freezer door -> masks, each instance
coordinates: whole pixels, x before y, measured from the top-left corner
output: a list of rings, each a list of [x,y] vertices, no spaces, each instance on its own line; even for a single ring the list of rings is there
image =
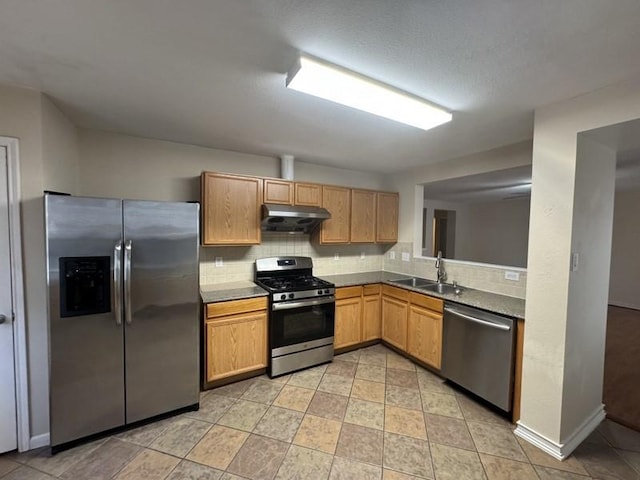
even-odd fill
[[[124,424],[125,418],[123,327],[117,314],[118,280],[114,278],[114,248],[121,242],[122,230],[121,200],[45,195],[47,275],[49,308],[50,374],[50,439],[52,447]]]
[[[198,403],[199,399],[199,292],[198,264],[199,254],[199,204],[124,200],[124,275],[126,386],[127,424],[136,421]]]

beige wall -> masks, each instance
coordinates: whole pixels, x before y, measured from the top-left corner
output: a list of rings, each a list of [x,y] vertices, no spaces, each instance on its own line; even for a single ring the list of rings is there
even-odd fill
[[[531,164],[532,146],[531,140],[455,159],[451,159],[396,174],[390,178],[390,189],[400,192],[399,241],[413,254],[421,255],[421,225],[423,198],[423,184],[446,179],[478,174]],[[504,273],[511,269],[486,264],[481,265],[465,262],[447,261],[449,270],[454,271],[460,284],[470,287],[523,298],[526,287],[526,273],[522,272],[518,281],[504,280]],[[414,272],[417,276],[420,271],[429,270],[433,260],[412,257],[411,262],[416,265],[408,265],[391,261],[392,268],[401,269],[402,272]],[[385,265],[390,260],[386,258]],[[458,234],[455,242],[459,241]]]
[[[582,422],[597,421],[601,412],[601,390],[609,264],[611,227],[611,212],[613,197],[613,169],[612,150],[595,144],[578,146],[578,132],[634,119],[640,117],[640,78],[559,103],[536,111],[534,131],[533,172],[526,303],[521,425],[558,446],[577,438],[595,425]],[[571,252],[580,252],[580,266],[576,272],[569,272]]]
[[[416,185],[448,179],[478,174],[531,164],[532,146],[531,140],[514,144],[471,155],[453,159],[443,159],[439,162],[399,173],[390,177],[390,184],[393,190],[400,192],[400,213],[399,236],[400,241],[409,242],[414,242],[415,194]]]
[[[26,315],[28,374],[30,405],[30,437],[46,436],[49,429],[48,412],[48,357],[46,287],[46,274],[44,252],[44,231],[42,194],[44,189],[53,189],[70,184],[53,178],[57,176],[57,169],[67,169],[66,159],[74,156],[73,137],[73,128],[41,93],[28,89],[0,86],[0,135],[18,138],[21,185],[21,198],[23,265]],[[55,168],[44,167],[50,160]]]
[[[640,309],[640,300],[638,296],[638,285],[640,285],[640,254],[638,250],[640,242],[640,215],[638,215],[638,209],[640,205],[640,190],[617,192],[615,199],[611,264],[610,277],[609,303],[624,307]]]
[[[152,139],[148,139],[92,130],[79,129],[80,181],[79,193],[83,195],[176,201],[188,201],[199,200],[200,192],[199,176],[202,171],[209,171],[275,177],[280,177],[280,162],[278,158],[246,154]],[[294,180],[378,189],[383,187],[384,175],[314,165],[302,162],[294,162]]]
[[[457,239],[456,245],[459,249],[456,253],[456,257],[478,262],[509,266],[526,267],[528,244],[529,216],[530,203],[528,198],[521,199],[501,200],[493,202],[477,202],[469,205],[467,219],[468,225],[461,225],[466,234]]]
[[[79,175],[78,132],[76,128],[60,111],[46,95],[41,95],[42,117],[42,142],[44,183],[47,190],[57,191],[75,194],[77,190]]]

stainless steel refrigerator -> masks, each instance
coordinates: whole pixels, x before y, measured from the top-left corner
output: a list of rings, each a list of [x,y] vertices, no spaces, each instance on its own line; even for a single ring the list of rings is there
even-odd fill
[[[50,441],[54,453],[79,439],[179,409],[197,408],[199,400],[199,299],[198,263],[199,247],[199,204],[92,198],[47,194],[45,200],[47,274],[49,305],[50,414]]]

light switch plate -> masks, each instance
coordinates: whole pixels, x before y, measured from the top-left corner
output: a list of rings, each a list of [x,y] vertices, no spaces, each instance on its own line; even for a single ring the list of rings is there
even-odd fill
[[[334,260],[336,260],[336,261],[340,259],[340,257],[339,253],[335,253],[334,256]]]
[[[363,260],[367,257],[366,256],[365,252],[361,252],[360,255],[360,259]]]
[[[406,262],[409,262],[410,260],[410,253],[408,252],[402,252],[402,260]]]
[[[579,253],[577,252],[572,252],[571,255],[571,269],[569,269],[573,272],[577,271],[579,266]]]
[[[395,260],[395,253],[396,252],[392,251],[390,252],[389,253],[389,259],[391,260]]]
[[[223,265],[223,257],[215,257],[215,267],[222,267]]]

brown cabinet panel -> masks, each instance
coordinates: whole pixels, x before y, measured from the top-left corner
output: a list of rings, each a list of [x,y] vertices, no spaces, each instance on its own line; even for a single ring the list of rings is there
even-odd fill
[[[382,294],[386,296],[390,296],[406,302],[409,298],[409,291],[401,288],[395,287],[389,285],[383,284],[382,287]]]
[[[442,314],[434,312],[413,304],[409,306],[407,344],[407,353],[435,368],[440,369],[441,363],[442,333]]]
[[[206,321],[206,381],[211,382],[223,378],[267,367],[267,312],[257,312],[255,313],[238,315],[227,317],[220,317],[219,321]]]
[[[323,185],[322,190],[322,207],[326,208],[331,214],[331,218],[326,220],[321,224],[320,231],[320,243],[325,244],[330,244],[349,243],[350,239],[350,223],[351,201],[350,189],[348,188]]]
[[[382,289],[382,288],[381,284],[369,284],[363,286],[363,293],[366,297],[366,295],[380,294]]]
[[[267,309],[268,300],[266,296],[262,297],[259,297],[247,299],[210,303],[206,305],[207,319],[211,319],[216,317],[232,315],[240,313],[245,313]]]
[[[377,203],[376,242],[381,243],[396,243],[398,238],[399,200],[399,193],[377,192]]]
[[[274,179],[264,179],[264,203],[275,204],[281,204],[292,205],[294,197],[294,186],[292,182]]]
[[[318,184],[304,183],[295,182],[295,187],[294,204],[304,206],[314,206],[318,207],[322,206],[322,185]]]
[[[363,342],[371,340],[380,339],[382,335],[381,312],[381,297],[379,292],[363,296],[363,309],[362,332],[362,340]]]
[[[392,345],[406,352],[408,302],[382,295],[382,339]]]
[[[208,172],[203,172],[201,190],[202,198],[202,245],[240,245],[259,244],[261,239],[260,220],[260,212],[263,196],[262,192],[263,180],[259,178],[244,176],[224,175]]]
[[[443,312],[443,305],[444,303],[442,299],[437,298],[413,292],[409,292],[409,300],[411,304],[415,305],[441,313]]]
[[[335,294],[336,300],[355,297],[361,297],[363,290],[363,286],[353,286],[351,287],[340,287],[335,290]]]
[[[376,191],[360,190],[353,189],[351,192],[351,225],[350,230],[352,243],[374,243],[376,239]]]
[[[359,296],[354,298],[349,298],[336,301],[335,310],[335,321],[334,348],[340,348],[361,343],[362,298]]]

